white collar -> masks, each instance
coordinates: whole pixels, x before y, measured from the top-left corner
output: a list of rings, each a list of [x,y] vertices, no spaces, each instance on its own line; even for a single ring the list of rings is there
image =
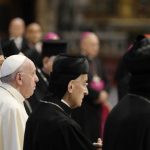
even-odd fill
[[[61,99],[61,102],[68,106],[70,109],[71,107],[70,106],[65,100]]]
[[[8,39],[13,40],[22,40],[24,39],[20,36],[18,37],[11,37]]]
[[[0,82],[0,87],[6,90],[6,92],[7,90],[9,94],[10,93],[18,102],[23,104],[23,103],[25,99],[18,90],[13,87],[10,85],[9,84]]]

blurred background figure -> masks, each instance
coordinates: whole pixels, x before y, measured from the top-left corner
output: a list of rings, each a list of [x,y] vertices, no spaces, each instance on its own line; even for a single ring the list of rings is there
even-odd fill
[[[42,50],[41,57],[42,55],[42,66],[41,68],[43,73],[49,76],[52,71],[52,66],[55,56],[56,56],[61,53],[65,53],[67,50],[67,42],[63,40],[51,40],[47,41],[43,41]]]
[[[29,49],[33,49],[35,50],[40,54],[42,50],[42,29],[40,25],[38,23],[34,22],[35,23],[32,23],[27,26],[25,35],[27,42],[27,46],[28,44]]]
[[[103,149],[104,150],[131,150],[135,149],[148,150],[150,149],[150,142],[149,144],[150,136],[150,118],[149,120],[150,112],[150,64],[150,38],[145,37],[143,36],[139,36],[131,49],[129,55],[125,55],[124,58],[124,62],[130,74],[129,87],[129,89],[127,93],[121,100],[113,109],[110,113],[106,122],[104,134]]]
[[[18,53],[23,51],[26,47],[26,43],[27,45],[25,38],[24,39],[25,24],[24,20],[21,18],[15,18],[11,20],[8,28],[8,36],[6,38],[2,39],[2,47],[4,55],[5,56],[7,57],[14,54],[18,54]]]
[[[100,50],[100,44],[98,36],[95,33],[91,32],[85,32],[81,34],[80,42],[81,54],[85,55],[88,59],[90,68],[89,74],[88,87],[89,93],[85,98],[83,102],[83,105],[72,115],[75,119],[81,126],[87,136],[92,142],[96,141],[96,139],[100,137],[102,138],[104,125],[105,124],[105,120],[110,110],[110,107],[108,101],[108,91],[107,93],[108,86],[108,82],[106,76],[105,71],[103,67],[102,62],[98,59],[98,55]]]
[[[32,23],[28,25],[25,32],[26,46],[23,50],[22,53],[29,58],[35,63],[36,67],[40,67],[42,59],[41,61],[41,57],[42,43],[42,31],[41,26],[37,23]]]
[[[25,27],[25,23],[23,19],[21,18],[16,18],[12,19],[9,26],[9,31],[8,29],[9,33],[9,38],[10,40],[14,40],[14,42],[16,46],[19,50],[22,50],[24,47],[25,42],[24,37]]]
[[[32,110],[34,110],[37,105],[42,98],[49,93],[49,89],[48,88],[49,84],[49,80],[50,74],[52,71],[52,66],[55,58],[58,54],[62,53],[66,53],[67,51],[67,42],[62,40],[52,40],[48,39],[50,40],[44,40],[42,44],[42,51],[41,55],[42,63],[40,67],[37,67],[37,75],[39,79],[39,82],[37,84],[36,89],[32,97],[30,97],[29,102],[31,106]]]
[[[125,53],[120,60],[118,64],[118,66],[116,70],[115,80],[116,82],[117,88],[118,100],[120,101],[129,91],[129,83],[131,75],[131,74],[128,69],[127,64],[126,64],[124,59],[127,57],[130,57],[128,56],[132,55],[132,51],[138,46],[140,40],[144,38],[144,37],[146,38],[150,38],[150,34],[143,34],[145,35],[141,35],[137,36],[137,37],[133,43],[129,45],[129,47]]]

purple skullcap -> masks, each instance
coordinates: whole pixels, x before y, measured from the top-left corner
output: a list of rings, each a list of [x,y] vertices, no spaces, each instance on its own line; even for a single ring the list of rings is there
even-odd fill
[[[87,32],[82,32],[80,37],[80,41],[81,41],[87,37],[91,34],[93,34],[93,32],[85,31]]]
[[[57,40],[61,38],[58,36],[59,35],[53,32],[49,32],[45,34],[43,38],[43,40]]]

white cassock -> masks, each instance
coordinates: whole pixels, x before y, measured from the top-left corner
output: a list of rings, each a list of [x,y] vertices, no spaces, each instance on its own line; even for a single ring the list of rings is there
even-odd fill
[[[0,150],[21,150],[23,149],[23,145],[25,126],[26,122],[28,117],[24,107],[23,101],[25,100],[24,98],[16,89],[9,85],[5,83],[0,83]]]

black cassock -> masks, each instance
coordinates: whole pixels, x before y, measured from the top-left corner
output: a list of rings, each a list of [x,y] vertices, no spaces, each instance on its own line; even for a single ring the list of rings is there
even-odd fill
[[[26,126],[24,144],[24,150],[93,150],[95,149],[91,142],[83,135],[80,126],[70,117],[71,111],[71,109],[63,103],[61,102],[52,102],[42,101],[36,109],[30,116],[27,122]]]
[[[123,98],[112,111],[109,115],[107,120],[106,123],[104,134],[103,145],[103,150],[150,150],[150,101],[142,98],[135,95],[128,95]]]

